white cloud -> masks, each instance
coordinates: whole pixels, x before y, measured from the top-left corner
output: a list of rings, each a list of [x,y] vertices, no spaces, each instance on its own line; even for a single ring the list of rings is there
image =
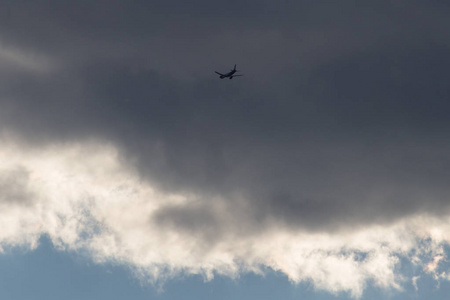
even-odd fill
[[[24,50],[10,45],[6,45],[3,41],[0,40],[0,65],[3,71],[19,70],[28,72],[33,73],[44,73],[48,72],[54,68],[54,62],[49,58],[41,54],[36,53]]]
[[[414,291],[418,291],[418,287],[417,282],[420,278],[420,276],[413,276],[411,280],[414,288],[416,290]]]
[[[96,262],[114,261],[129,265],[145,280],[154,282],[161,281],[181,273],[201,274],[210,280],[216,273],[236,277],[243,272],[263,273],[266,267],[282,272],[293,282],[310,281],[317,288],[335,293],[348,292],[355,297],[360,297],[369,282],[383,289],[401,289],[405,278],[398,270],[401,258],[408,258],[411,262],[420,266],[427,272],[437,272],[441,263],[446,259],[442,249],[450,240],[450,220],[449,216],[439,218],[428,215],[417,215],[408,217],[389,225],[373,225],[340,232],[324,233],[289,230],[275,223],[260,230],[251,233],[239,231],[247,222],[258,222],[242,218],[228,202],[218,196],[205,207],[200,195],[179,195],[157,190],[151,183],[140,178],[131,166],[126,164],[113,145],[97,142],[62,144],[35,148],[4,138],[0,143],[0,229],[0,247],[23,246],[35,248],[41,235],[47,234],[57,247],[73,250],[84,249],[89,251]],[[210,224],[198,224],[197,231],[181,229],[170,223],[157,221],[156,213],[168,207],[192,207],[207,215]],[[11,180],[19,182],[12,194],[7,187]],[[438,277],[444,279],[445,270],[439,270]],[[418,276],[410,277],[415,287]],[[28,201],[16,201],[19,194]],[[17,193],[18,186],[24,191]],[[221,238],[211,239],[216,234]]]

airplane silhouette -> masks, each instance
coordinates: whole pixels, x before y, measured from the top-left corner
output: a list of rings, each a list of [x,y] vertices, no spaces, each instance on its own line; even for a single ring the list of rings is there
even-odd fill
[[[235,64],[233,69],[229,72],[225,74],[220,73],[216,71],[214,72],[219,75],[220,75],[220,79],[227,78],[232,79],[233,77],[242,76],[244,75],[235,75],[236,72],[238,72],[238,70],[236,70],[236,64]]]

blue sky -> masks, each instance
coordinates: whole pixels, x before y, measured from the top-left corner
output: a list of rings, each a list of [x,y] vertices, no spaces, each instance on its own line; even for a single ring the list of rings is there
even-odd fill
[[[177,299],[317,299],[329,300],[350,299],[345,293],[334,295],[328,292],[317,290],[309,283],[294,284],[287,279],[285,275],[269,271],[264,277],[252,274],[246,274],[235,280],[220,276],[206,282],[199,276],[188,276],[167,282],[162,289],[149,284],[144,284],[131,274],[130,270],[126,266],[114,264],[94,264],[89,258],[76,253],[56,250],[46,237],[41,239],[39,248],[32,252],[16,249],[0,256],[0,277],[1,281],[0,296],[4,299],[74,299],[158,299],[162,300]],[[437,282],[428,275],[418,281],[418,291],[414,289],[411,284],[406,284],[403,291],[384,291],[369,286],[360,299],[447,299],[450,289],[450,285],[448,281]]]
[[[2,299],[210,299],[381,299],[443,299],[449,290],[450,183],[450,85],[450,5],[447,1],[385,0],[322,2],[306,0],[265,1],[126,1],[112,0],[70,1],[37,1],[0,1],[0,291]],[[219,78],[218,74],[228,72],[236,64],[240,78]]]

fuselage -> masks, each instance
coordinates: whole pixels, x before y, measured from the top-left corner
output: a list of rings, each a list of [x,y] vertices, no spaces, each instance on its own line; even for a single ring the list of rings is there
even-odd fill
[[[223,74],[216,71],[214,72],[219,75],[220,75],[220,79],[227,78],[231,79],[235,76],[243,76],[241,75],[233,75],[239,70],[236,70],[236,64],[233,69],[230,70],[230,72]]]
[[[235,71],[237,70],[231,70],[231,71],[225,74],[220,76],[220,78],[230,77],[237,72]]]

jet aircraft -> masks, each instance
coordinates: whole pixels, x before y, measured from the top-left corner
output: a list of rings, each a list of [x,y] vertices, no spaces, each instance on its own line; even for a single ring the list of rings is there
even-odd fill
[[[220,79],[227,78],[232,79],[233,77],[242,76],[244,75],[237,75],[237,74],[235,75],[236,72],[238,72],[238,70],[236,70],[236,64],[235,64],[233,69],[229,72],[225,74],[220,73],[216,71],[214,72],[219,75],[220,75]]]

